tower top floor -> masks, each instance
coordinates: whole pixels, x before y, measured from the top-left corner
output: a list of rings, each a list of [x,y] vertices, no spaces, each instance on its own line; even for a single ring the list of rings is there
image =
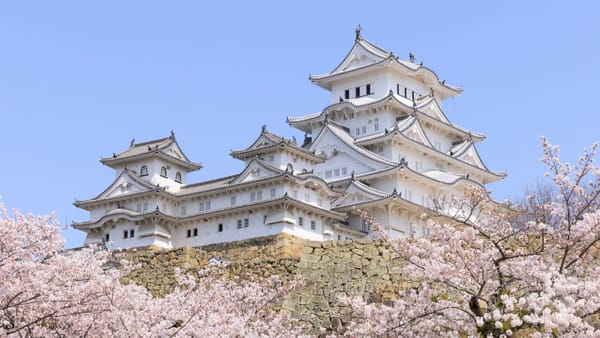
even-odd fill
[[[330,73],[311,75],[309,78],[313,83],[331,92],[332,102],[349,101],[356,104],[361,104],[380,99],[388,95],[390,91],[414,101],[421,97],[428,96],[434,97],[439,101],[459,95],[463,90],[458,87],[447,85],[444,80],[440,80],[437,74],[432,70],[415,61],[414,55],[410,52],[408,61],[397,56],[392,52],[387,51],[362,37],[360,25],[358,26],[353,46],[342,61]]]

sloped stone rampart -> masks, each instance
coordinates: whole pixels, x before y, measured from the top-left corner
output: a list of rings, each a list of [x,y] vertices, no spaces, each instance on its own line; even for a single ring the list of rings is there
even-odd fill
[[[178,267],[193,272],[205,267],[211,258],[230,262],[223,272],[223,277],[230,278],[237,276],[259,280],[275,275],[284,281],[291,280],[297,275],[301,275],[303,282],[301,286],[289,293],[280,305],[290,315],[310,324],[313,328],[336,329],[353,320],[351,308],[340,300],[340,296],[360,295],[369,300],[379,302],[393,299],[403,282],[396,270],[400,261],[393,258],[393,251],[386,243],[376,240],[311,242],[285,234],[275,236],[258,238],[234,242],[215,244],[197,248],[184,248],[168,251],[153,248],[149,248],[121,253],[125,257],[139,266],[123,279],[127,282],[132,281],[146,287],[154,296],[163,296],[172,291],[176,284],[174,267]]]

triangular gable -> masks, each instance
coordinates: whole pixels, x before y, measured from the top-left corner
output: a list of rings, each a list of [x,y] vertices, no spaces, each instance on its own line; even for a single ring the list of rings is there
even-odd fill
[[[413,140],[429,147],[433,148],[432,144],[426,135],[419,121],[413,116],[412,116],[398,123],[398,128],[403,135]]]
[[[109,198],[151,190],[155,187],[150,183],[143,180],[137,177],[133,171],[126,169],[113,181],[113,183],[94,199],[104,199]]]
[[[264,147],[273,145],[283,141],[283,139],[275,134],[271,133],[266,130],[266,126],[263,126],[261,133],[258,137],[245,151],[249,150],[258,149]]]
[[[484,164],[477,151],[474,144],[470,141],[468,146],[467,146],[465,150],[463,150],[461,154],[457,154],[456,157],[458,159],[468,163],[486,171],[488,170]]]
[[[395,165],[395,163],[376,154],[361,147],[354,145],[354,139],[345,131],[330,123],[327,123],[318,135],[311,146],[311,151],[318,155],[326,155],[327,161],[322,165],[326,168],[334,157],[348,157],[342,159],[349,161],[345,163],[355,163],[352,168],[364,167],[365,171],[376,170]],[[318,170],[318,165],[315,169]]]
[[[450,122],[445,115],[442,110],[441,107],[435,98],[430,99],[432,100],[427,101],[424,105],[416,107],[420,110],[420,111],[434,118],[447,124],[450,124]]]
[[[386,52],[380,48],[369,43],[361,39],[357,40],[342,62],[329,74],[331,75],[341,73],[357,68],[376,63],[381,61],[387,57]]]
[[[266,178],[278,175],[281,175],[284,171],[274,167],[257,158],[251,160],[246,167],[235,179],[230,182],[230,184],[237,184]]]
[[[389,194],[370,187],[358,181],[351,181],[351,182],[346,189],[343,196],[335,200],[332,204],[332,208],[341,207],[347,205],[349,205],[371,201],[378,200],[389,196]]]

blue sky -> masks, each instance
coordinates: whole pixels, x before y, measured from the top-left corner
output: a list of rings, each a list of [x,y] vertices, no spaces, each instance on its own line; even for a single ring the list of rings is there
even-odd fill
[[[0,195],[5,206],[41,215],[55,211],[61,224],[87,219],[87,213],[72,206],[74,200],[95,197],[113,181],[113,171],[97,162],[100,158],[126,149],[132,138],[141,141],[168,136],[172,129],[188,157],[205,167],[190,178],[196,182],[239,172],[243,163],[228,156],[229,151],[246,148],[256,137],[262,125],[285,137],[304,137],[285,123],[285,117],[317,112],[329,103],[329,93],[306,80],[309,74],[329,72],[339,63],[353,44],[355,27],[361,23],[364,38],[407,59],[409,51],[450,84],[464,87],[463,95],[444,102],[443,107],[450,120],[463,127],[486,134],[487,138],[477,149],[492,170],[507,171],[507,179],[488,186],[496,199],[520,197],[525,187],[543,179],[539,135],[546,135],[552,143],[561,145],[564,160],[575,161],[583,148],[600,139],[600,110],[597,106],[600,73],[599,2],[531,1],[457,1],[351,1],[253,2],[73,1],[0,1],[0,141],[3,147],[0,174]],[[83,243],[83,233],[65,231],[69,247]]]

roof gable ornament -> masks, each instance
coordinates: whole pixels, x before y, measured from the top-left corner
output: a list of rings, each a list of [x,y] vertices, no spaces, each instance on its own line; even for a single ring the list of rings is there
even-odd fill
[[[409,51],[409,61],[413,63],[414,63],[415,59],[415,57],[413,53],[411,52],[413,51]]]
[[[362,36],[361,34],[362,28],[360,24],[359,24],[355,30],[355,40],[357,41],[362,40]]]

